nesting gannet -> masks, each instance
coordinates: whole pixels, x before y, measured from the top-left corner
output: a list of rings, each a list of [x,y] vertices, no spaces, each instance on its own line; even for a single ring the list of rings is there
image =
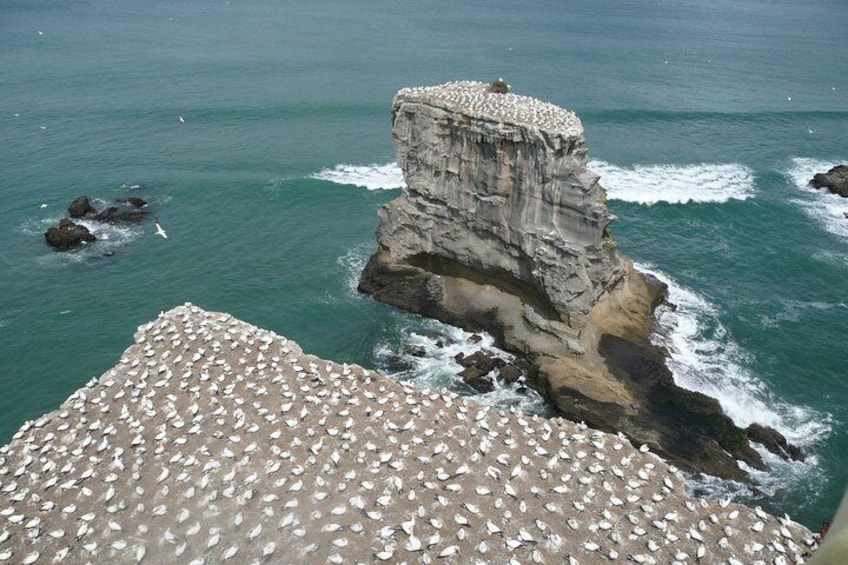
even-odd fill
[[[161,225],[158,217],[155,217],[156,233],[156,235],[159,235],[164,238],[167,239],[168,237],[165,231],[162,227]]]

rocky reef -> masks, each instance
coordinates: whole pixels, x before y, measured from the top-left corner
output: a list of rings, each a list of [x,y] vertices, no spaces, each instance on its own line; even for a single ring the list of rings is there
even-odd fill
[[[478,82],[457,82],[437,86],[401,89],[392,102],[392,137],[405,181],[401,196],[379,210],[378,249],[362,272],[359,289],[393,305],[475,331],[489,331],[502,347],[522,356],[530,368],[530,379],[566,417],[608,431],[622,431],[636,444],[647,444],[685,469],[746,481],[737,459],[761,470],[765,466],[759,453],[751,448],[745,431],[734,425],[714,399],[676,386],[665,362],[665,352],[650,344],[654,310],[667,296],[664,284],[635,270],[631,261],[619,253],[608,225],[613,221],[599,177],[585,168],[588,160],[581,121],[573,112],[539,100],[502,91]],[[771,434],[751,434],[752,439]]]
[[[832,193],[844,197],[848,197],[848,165],[838,165],[833,167],[825,173],[816,173],[809,183],[815,188],[823,188],[828,190]]]

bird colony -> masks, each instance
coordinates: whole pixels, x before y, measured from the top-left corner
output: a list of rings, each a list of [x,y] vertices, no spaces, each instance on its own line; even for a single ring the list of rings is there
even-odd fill
[[[554,132],[567,138],[583,136],[582,123],[575,113],[550,103],[535,98],[509,93],[494,93],[489,90],[489,86],[481,82],[471,81],[458,81],[435,86],[403,88],[397,94],[395,99],[410,102],[418,102],[445,108],[453,112],[457,112],[478,120],[519,125],[526,127],[534,127],[547,132]]]
[[[24,425],[0,451],[0,563],[377,563],[777,563],[801,562],[812,541],[810,531],[789,520],[729,502],[698,499],[686,495],[681,474],[645,448],[636,449],[620,436],[593,431],[580,424],[496,410],[443,390],[419,389],[352,365],[332,363],[305,354],[290,340],[233,318],[185,304],[142,326],[117,366],[74,393],[59,409]]]

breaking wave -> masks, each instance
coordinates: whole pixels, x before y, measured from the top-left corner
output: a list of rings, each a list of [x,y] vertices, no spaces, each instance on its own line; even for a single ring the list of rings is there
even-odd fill
[[[793,158],[792,163],[786,174],[793,184],[801,191],[801,198],[792,199],[791,202],[799,206],[812,218],[816,221],[827,231],[848,240],[848,199],[831,193],[826,190],[816,189],[810,186],[809,182],[816,173],[825,172],[834,166],[838,162],[807,158]]]
[[[636,265],[640,271],[651,273],[669,286],[669,301],[675,307],[661,306],[656,311],[658,330],[653,337],[654,344],[665,347],[669,353],[668,365],[674,376],[675,382],[681,387],[703,393],[718,400],[724,410],[737,426],[744,428],[755,422],[773,427],[786,437],[788,441],[802,448],[808,455],[806,462],[787,462],[754,444],[772,470],[766,473],[751,471],[766,492],[797,483],[809,478],[810,473],[817,473],[819,460],[808,448],[822,442],[831,432],[833,421],[832,414],[822,413],[805,406],[793,405],[780,399],[750,369],[752,356],[738,346],[720,320],[716,308],[700,295],[680,285],[671,277],[649,265]],[[725,483],[715,488],[715,478],[697,482],[699,487],[716,494],[734,493],[745,496],[751,493],[745,488]]]
[[[631,167],[621,167],[601,160],[591,160],[587,167],[602,177],[600,181],[605,188],[610,199],[618,200],[648,205],[664,202],[672,204],[699,203],[724,203],[731,199],[744,200],[753,197],[755,193],[753,170],[741,164],[650,165],[635,165]]]
[[[341,164],[331,168],[325,169],[313,175],[312,178],[329,181],[335,183],[363,187],[369,190],[384,190],[399,189],[404,185],[403,173],[396,163],[382,164],[358,165]]]

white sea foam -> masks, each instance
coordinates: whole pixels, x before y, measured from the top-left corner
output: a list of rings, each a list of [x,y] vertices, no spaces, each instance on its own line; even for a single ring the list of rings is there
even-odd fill
[[[767,328],[772,328],[777,327],[783,322],[797,322],[803,317],[807,315],[816,315],[816,312],[825,311],[835,309],[848,309],[848,303],[842,302],[806,301],[783,299],[778,300],[782,307],[780,311],[770,316],[761,315],[760,320],[763,326]]]
[[[486,333],[473,334],[456,327],[433,320],[414,319],[408,320],[399,331],[394,333],[394,341],[379,343],[374,350],[374,356],[381,368],[392,378],[411,381],[422,387],[446,388],[471,397],[476,402],[502,409],[513,407],[527,413],[551,416],[553,412],[540,394],[521,383],[510,384],[493,377],[494,390],[483,395],[466,385],[458,374],[464,368],[454,359],[459,353],[470,355],[479,350],[510,363],[515,357],[494,346],[494,338]],[[475,334],[481,338],[479,342],[472,338]]]
[[[653,338],[655,344],[665,347],[670,354],[668,365],[678,386],[703,393],[718,400],[726,413],[739,426],[744,428],[755,422],[773,427],[785,436],[789,442],[799,446],[807,452],[808,456],[805,462],[786,462],[766,451],[760,446],[754,445],[771,469],[769,473],[757,473],[755,477],[766,491],[786,487],[817,471],[818,458],[805,449],[820,443],[832,430],[832,416],[805,406],[793,405],[780,399],[753,372],[754,359],[734,342],[732,337],[719,320],[718,312],[706,299],[694,292],[681,286],[669,276],[648,265],[637,265],[638,270],[653,274],[669,286],[669,300],[676,308],[661,306],[657,311],[658,331]],[[721,489],[743,495],[747,494],[745,489],[737,489],[726,483]],[[709,482],[697,481],[701,487],[722,492],[711,488]]]
[[[346,287],[349,292],[349,296],[354,296],[359,297],[362,295],[357,291],[361,274],[371,255],[374,251],[374,245],[370,243],[368,244],[360,244],[350,249],[343,255],[337,258],[337,264],[343,269],[345,274],[344,278]]]
[[[744,200],[753,197],[755,193],[753,171],[744,165],[738,164],[650,165],[637,165],[625,168],[600,160],[591,160],[588,165],[589,169],[601,176],[600,183],[607,189],[609,199],[625,201],[648,205],[664,202],[672,204],[680,204],[692,202],[707,202],[722,203],[731,199]]]
[[[799,206],[811,217],[822,225],[825,230],[848,240],[848,199],[831,193],[825,189],[816,189],[810,186],[809,182],[816,173],[825,172],[834,166],[836,162],[807,158],[792,158],[792,164],[786,172],[787,176],[800,191],[800,198],[792,199],[791,202]]]
[[[396,163],[359,165],[341,164],[329,169],[325,169],[313,175],[312,178],[329,181],[334,183],[358,186],[371,190],[383,190],[398,189],[402,187],[404,183],[402,171]]]

